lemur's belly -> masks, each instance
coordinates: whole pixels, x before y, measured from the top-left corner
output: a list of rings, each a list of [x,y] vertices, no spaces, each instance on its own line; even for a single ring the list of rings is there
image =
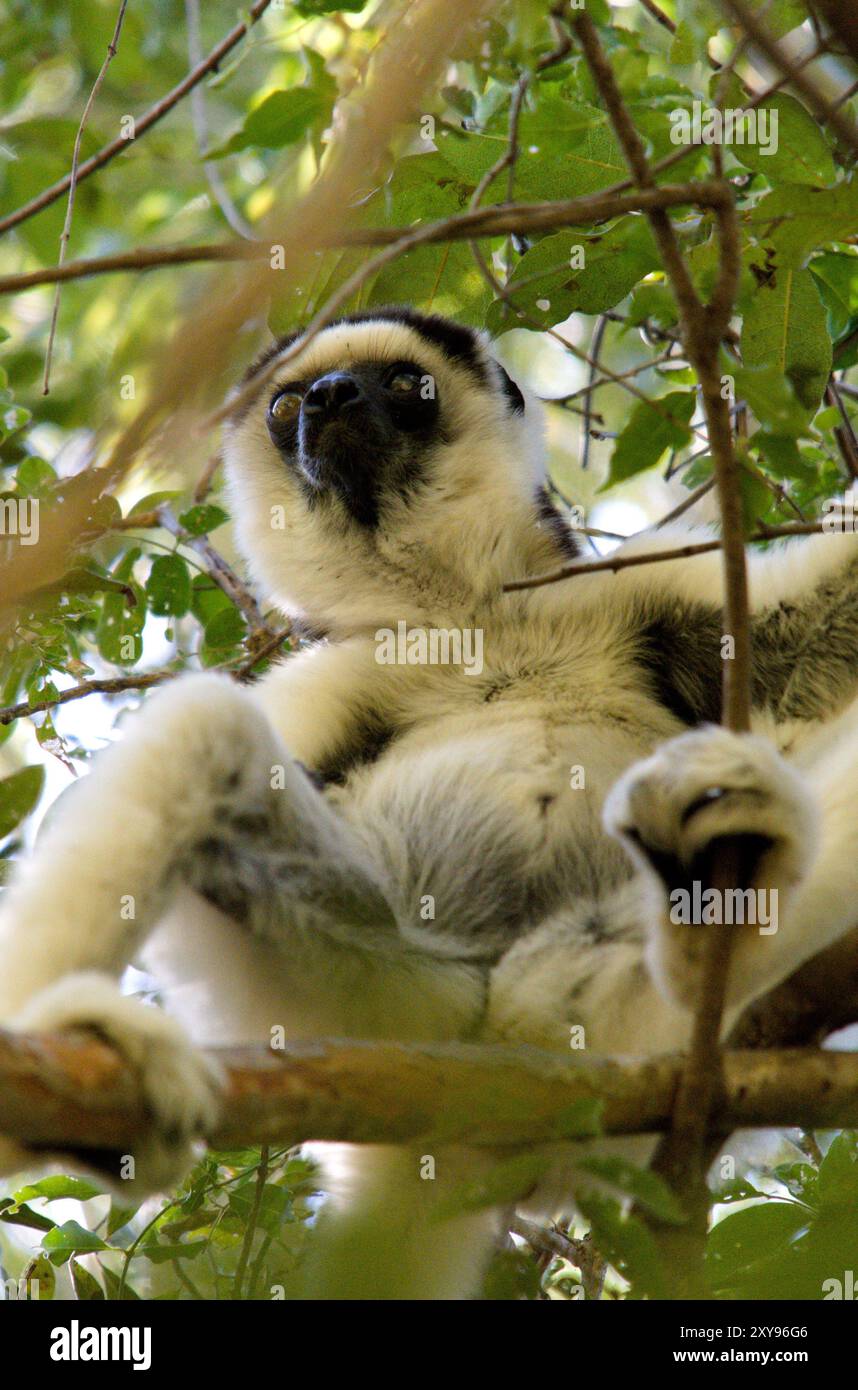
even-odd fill
[[[334,795],[338,807],[367,836],[398,896],[394,908],[408,935],[438,953],[491,958],[560,903],[601,896],[629,876],[629,863],[624,851],[601,827],[603,799],[622,770],[650,749],[623,729],[603,726],[554,727],[543,721],[511,721],[485,729],[461,720],[406,736]]]

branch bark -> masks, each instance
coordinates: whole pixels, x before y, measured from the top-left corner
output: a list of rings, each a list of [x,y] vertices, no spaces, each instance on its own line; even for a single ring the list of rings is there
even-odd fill
[[[353,228],[317,238],[318,247],[351,246],[386,247],[419,233],[419,244],[553,230],[567,226],[599,222],[629,212],[690,204],[717,207],[725,197],[723,186],[714,181],[693,181],[630,192],[605,191],[573,198],[546,202],[490,205],[425,224],[417,229],[404,227]],[[140,248],[107,256],[78,260],[25,273],[0,277],[0,293],[18,292],[44,284],[120,271],[142,271],[163,266],[220,261],[263,259],[271,255],[270,243],[227,240],[207,244],[154,248]]]
[[[219,1049],[212,1054],[226,1071],[225,1101],[221,1121],[206,1138],[215,1147],[324,1141],[356,1143],[457,1143],[496,1148],[569,1140],[571,1106],[600,1100],[605,1134],[659,1133],[669,1128],[683,1060],[673,1055],[644,1060],[574,1059],[535,1050],[471,1044],[404,1044],[323,1040],[289,1045],[282,1053],[260,1048]],[[102,1041],[69,1035],[27,1036],[0,1031],[0,1105],[4,1136],[29,1149],[59,1151],[106,1148],[132,1151],[150,1124],[134,1070]],[[805,1050],[737,1051],[725,1055],[723,1096],[712,1120],[718,1129],[794,1126],[821,1128],[858,1125],[858,1054]]]

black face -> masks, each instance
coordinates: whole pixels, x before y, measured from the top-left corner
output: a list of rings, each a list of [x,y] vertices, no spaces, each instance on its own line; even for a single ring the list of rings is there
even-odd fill
[[[387,363],[365,361],[343,370],[331,370],[310,381],[298,381],[279,387],[268,404],[267,423],[271,439],[289,465],[296,468],[310,500],[317,501],[332,494],[339,497],[355,520],[369,528],[377,524],[385,495],[405,494],[424,478],[427,445],[441,439],[438,398],[433,376],[412,360]]]

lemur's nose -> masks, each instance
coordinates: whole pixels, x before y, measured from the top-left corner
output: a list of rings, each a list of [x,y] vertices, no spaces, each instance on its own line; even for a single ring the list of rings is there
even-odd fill
[[[302,405],[302,410],[308,414],[324,413],[331,416],[335,415],[360,401],[364,394],[360,383],[356,377],[346,372],[331,372],[315,382],[306,393]]]

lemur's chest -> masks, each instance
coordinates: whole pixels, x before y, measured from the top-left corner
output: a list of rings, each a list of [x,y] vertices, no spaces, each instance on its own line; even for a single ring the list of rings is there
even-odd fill
[[[557,795],[568,785],[598,789],[597,801],[626,763],[677,730],[677,720],[654,695],[646,672],[622,634],[593,631],[584,626],[537,632],[487,622],[482,629],[404,630],[378,650],[380,680],[391,684],[387,724],[357,731],[353,750],[330,780],[357,792],[376,776],[407,775],[406,763],[421,767],[421,779],[448,764],[460,767],[463,777],[478,764],[493,769],[499,779],[545,780],[545,795]]]

